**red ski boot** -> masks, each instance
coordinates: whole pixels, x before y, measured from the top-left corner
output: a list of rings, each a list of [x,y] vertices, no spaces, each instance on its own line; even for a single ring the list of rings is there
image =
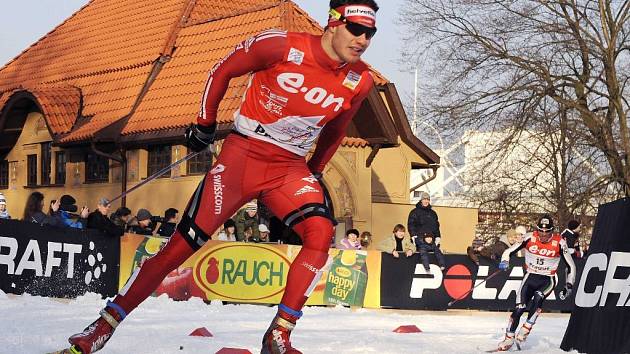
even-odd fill
[[[273,320],[270,326],[264,335],[261,350],[261,354],[303,354],[300,351],[292,347],[290,341],[290,336],[291,332],[295,326],[295,322],[299,318],[280,312]]]
[[[111,337],[115,329],[121,320],[125,318],[123,314],[121,317],[120,313],[124,313],[122,309],[117,305],[109,302],[106,308],[100,311],[101,317],[85,328],[83,332],[71,336],[68,340],[73,347],[80,350],[82,354],[90,354],[103,348],[105,344]],[[119,308],[119,310],[114,309],[114,307]]]

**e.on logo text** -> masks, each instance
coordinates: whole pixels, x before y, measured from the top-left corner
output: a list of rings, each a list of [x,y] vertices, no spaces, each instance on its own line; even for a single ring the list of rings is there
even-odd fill
[[[283,73],[277,76],[277,83],[281,88],[290,93],[296,93],[300,92],[304,94],[304,100],[309,103],[316,105],[321,105],[322,108],[326,108],[331,105],[335,105],[333,110],[336,112],[343,107],[344,97],[336,97],[332,94],[329,94],[324,88],[318,87],[309,88],[304,86],[304,75],[299,73]]]
[[[614,299],[618,295],[615,307],[630,306],[630,253],[626,252],[611,252],[610,260],[605,253],[592,254],[588,256],[579,284],[575,299],[576,306],[588,308],[588,307],[605,306],[610,295],[615,294],[610,298]],[[606,271],[603,284],[597,281],[594,285],[589,279],[598,272]],[[621,274],[622,278],[615,278]]]

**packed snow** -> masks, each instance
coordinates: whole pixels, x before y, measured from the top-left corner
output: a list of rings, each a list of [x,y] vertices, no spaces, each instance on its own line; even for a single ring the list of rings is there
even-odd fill
[[[478,353],[496,346],[502,338],[509,314],[505,312],[451,311],[444,312],[354,309],[339,307],[307,307],[292,336],[292,345],[306,353]],[[120,325],[112,338],[100,353],[215,353],[224,347],[246,349],[254,353],[260,352],[260,340],[276,310],[275,306],[228,304],[217,301],[208,304],[198,299],[176,302],[162,296],[149,298]],[[105,302],[96,294],[89,294],[73,300],[63,300],[24,295],[3,294],[0,290],[0,353],[44,353],[66,347],[68,335],[79,332],[96,318]],[[559,346],[569,319],[569,314],[542,313],[522,352],[527,353],[561,353]],[[402,325],[416,325],[422,333],[394,333],[393,330]],[[200,337],[188,336],[192,331],[203,326],[212,333],[213,337]]]

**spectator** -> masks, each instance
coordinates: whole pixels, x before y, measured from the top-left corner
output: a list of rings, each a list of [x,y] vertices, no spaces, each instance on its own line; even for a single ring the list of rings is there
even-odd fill
[[[522,242],[526,233],[527,233],[527,230],[525,226],[520,225],[515,228],[515,229],[518,238],[517,238],[516,242]]]
[[[131,210],[125,207],[119,207],[115,212],[110,215],[110,220],[117,226],[123,229],[124,233],[125,232],[129,231],[130,226],[129,224],[132,217],[131,214]]]
[[[177,225],[178,219],[178,210],[174,208],[168,208],[165,212],[164,217],[160,226],[158,230],[158,234],[163,237],[171,237],[174,232]]]
[[[257,214],[257,201],[251,201],[245,205],[245,207],[238,212],[235,217],[236,229],[236,236],[238,241],[248,241],[245,235],[245,231],[247,228],[251,228],[254,239],[258,239],[259,237],[258,225],[259,225]]]
[[[480,246],[473,245],[472,247],[468,247],[467,252],[470,259],[477,265],[479,265],[479,256],[489,259],[494,262],[498,263],[504,251],[512,245],[523,239],[515,229],[509,229],[506,234],[501,236],[498,240],[488,242]]]
[[[439,222],[437,214],[432,208],[430,204],[430,197],[428,193],[422,191],[421,196],[421,201],[417,203],[415,208],[409,213],[408,222],[408,230],[413,240],[415,238],[417,244],[422,241],[422,237],[418,237],[426,234],[431,234],[434,238],[432,244],[440,248],[441,236],[439,228]]]
[[[259,224],[258,228],[260,236],[259,237],[259,242],[270,242],[270,231],[268,227],[264,224]]]
[[[54,215],[48,215],[43,212],[44,200],[44,195],[39,192],[33,192],[28,198],[24,209],[23,220],[26,221],[36,223],[42,225],[47,225],[60,227],[64,226],[60,218],[54,216],[58,211],[60,204],[60,202],[56,200],[51,203],[51,210]]]
[[[218,238],[218,240],[223,241],[236,241],[236,225],[234,221],[230,218],[231,219],[227,219],[223,226],[223,230],[219,233]]]
[[[64,226],[73,228],[82,229],[86,228],[87,222],[87,218],[89,214],[89,209],[85,206],[83,206],[79,215],[73,214],[78,210],[75,198],[69,195],[63,195],[60,199],[59,209],[57,213],[50,212],[50,214],[60,218]]]
[[[153,229],[151,226],[152,222],[151,220],[153,217],[151,213],[146,209],[139,209],[136,216],[137,223],[131,227],[131,232],[138,234],[145,235],[149,235],[149,236],[153,235]]]
[[[404,254],[408,257],[412,256],[415,250],[415,246],[409,237],[406,237],[406,231],[405,227],[401,224],[396,224],[393,230],[393,233],[391,237],[387,237],[379,244],[378,249],[383,252],[392,254],[394,258],[399,258],[400,254]]]
[[[88,228],[100,230],[104,232],[109,236],[114,237],[121,237],[124,233],[124,228],[116,225],[107,216],[109,212],[111,206],[111,202],[106,198],[100,198],[97,204],[97,209],[90,213],[87,219],[87,226]]]
[[[11,218],[7,210],[6,204],[6,200],[5,196],[1,193],[0,194],[0,219],[11,219]]]
[[[582,257],[582,253],[580,248],[579,237],[580,236],[579,231],[581,223],[577,220],[570,220],[568,223],[567,228],[561,233],[561,237],[566,241],[569,253],[575,259]]]
[[[247,226],[243,232],[244,242],[258,242],[259,240],[258,236],[255,236],[253,230],[254,230],[251,226]]]
[[[372,241],[372,235],[369,231],[365,231],[363,232],[362,232],[360,237],[360,241],[362,248],[368,248]]]
[[[346,231],[345,236],[339,243],[337,246],[338,249],[349,249],[360,250],[362,247],[359,238],[359,231],[356,229],[350,229]]]
[[[440,249],[435,242],[436,239],[433,234],[429,233],[423,233],[420,237],[412,238],[414,241],[419,252],[422,264],[427,272],[430,272],[430,264],[428,254],[429,252],[433,252],[437,260],[437,262],[441,270],[445,270],[445,259]]]

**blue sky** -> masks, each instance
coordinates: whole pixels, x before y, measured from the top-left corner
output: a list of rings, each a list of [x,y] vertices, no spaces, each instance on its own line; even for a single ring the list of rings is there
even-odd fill
[[[84,5],[88,3],[88,0],[22,0],[18,1],[3,1],[2,8],[0,12],[0,66],[2,66],[67,18]],[[379,30],[363,58],[395,84],[403,101],[407,101],[413,91],[413,73],[399,71],[396,61],[400,59],[399,51],[402,46],[399,34],[394,23],[399,8],[404,0],[380,0],[377,24]],[[321,24],[326,22],[328,1],[324,0],[293,0]]]

